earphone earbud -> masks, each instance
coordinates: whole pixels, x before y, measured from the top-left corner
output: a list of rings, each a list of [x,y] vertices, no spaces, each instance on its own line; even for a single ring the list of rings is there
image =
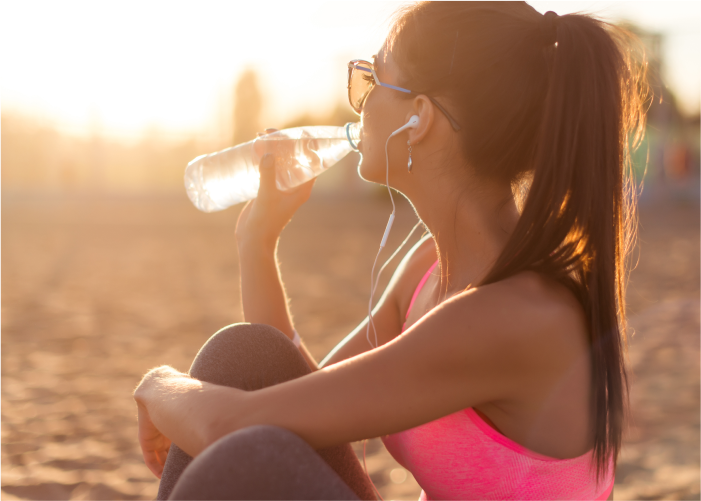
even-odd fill
[[[418,126],[419,122],[419,116],[417,115],[413,115],[406,124],[395,131],[389,136],[392,137],[405,130],[409,128],[415,128]]]
[[[409,128],[416,128],[419,123],[419,115],[413,115],[406,124],[395,131],[389,136],[390,138]],[[394,210],[392,214],[391,214],[387,225],[380,246],[381,250],[385,245],[390,231],[394,220]],[[391,191],[390,194],[391,197]]]

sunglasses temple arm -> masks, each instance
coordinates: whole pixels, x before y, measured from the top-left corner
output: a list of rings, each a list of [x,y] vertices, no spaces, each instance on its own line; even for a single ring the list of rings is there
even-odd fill
[[[435,100],[432,97],[428,96],[431,101],[446,117],[449,121],[453,130],[457,132],[457,131],[461,130],[461,128],[457,123],[443,107]]]

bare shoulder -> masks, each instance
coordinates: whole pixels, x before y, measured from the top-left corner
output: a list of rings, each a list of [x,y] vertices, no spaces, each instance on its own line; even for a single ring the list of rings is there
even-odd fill
[[[571,291],[562,284],[541,274],[530,271],[525,271],[501,281],[484,287],[485,301],[502,302],[510,309],[515,320],[521,323],[527,330],[546,336],[554,334],[561,338],[561,332],[583,332],[585,324],[584,312],[580,303]]]
[[[561,283],[532,271],[526,271],[499,282],[476,288],[466,293],[462,299],[472,312],[481,311],[483,318],[492,324],[494,331],[529,352],[541,354],[535,358],[553,360],[552,354],[558,355],[555,359],[566,359],[568,354],[579,356],[588,343],[587,325],[582,306],[572,292]]]
[[[572,331],[581,331],[585,324],[584,312],[580,303],[571,291],[564,285],[550,278],[528,270],[503,281],[502,286],[509,289],[513,295],[513,299],[523,314],[528,314],[540,331],[545,333],[556,332],[561,332],[565,329]]]
[[[581,306],[572,292],[567,287],[553,279],[532,271],[525,271],[499,282],[485,286],[492,289],[491,294],[498,293],[503,294],[517,305],[528,309],[540,315],[547,314],[542,320],[547,320],[552,315],[556,315],[557,320],[562,320],[562,316],[577,315],[581,310]]]

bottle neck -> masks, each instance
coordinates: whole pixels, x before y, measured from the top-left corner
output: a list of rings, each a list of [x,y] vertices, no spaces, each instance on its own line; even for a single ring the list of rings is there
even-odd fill
[[[344,127],[346,134],[347,139],[354,151],[358,151],[357,144],[359,140],[360,126],[360,122],[352,123],[348,122]]]

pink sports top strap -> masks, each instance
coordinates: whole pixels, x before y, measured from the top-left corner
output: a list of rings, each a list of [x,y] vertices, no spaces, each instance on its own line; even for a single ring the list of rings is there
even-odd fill
[[[419,283],[412,297],[405,319],[409,317],[409,313],[420,291],[424,285],[428,278],[431,273],[434,269],[438,263],[438,259],[429,269],[423,277]]]

